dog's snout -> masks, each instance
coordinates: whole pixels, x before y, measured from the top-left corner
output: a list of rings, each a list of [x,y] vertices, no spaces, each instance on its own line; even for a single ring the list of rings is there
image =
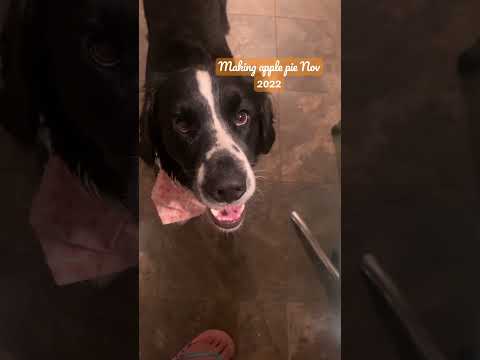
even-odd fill
[[[245,181],[241,181],[240,179],[223,179],[215,184],[213,189],[212,196],[216,201],[230,203],[240,199],[246,190],[246,186]]]
[[[245,193],[247,188],[245,172],[241,169],[232,157],[228,156],[223,156],[216,159],[213,159],[207,168],[203,189],[207,196],[219,203],[232,203],[240,199]]]

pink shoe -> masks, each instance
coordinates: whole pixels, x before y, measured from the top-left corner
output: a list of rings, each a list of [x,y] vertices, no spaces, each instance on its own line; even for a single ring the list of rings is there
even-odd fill
[[[186,360],[190,359],[205,360],[230,360],[233,358],[235,350],[234,342],[228,334],[219,330],[207,330],[199,335],[180,351],[172,360]]]

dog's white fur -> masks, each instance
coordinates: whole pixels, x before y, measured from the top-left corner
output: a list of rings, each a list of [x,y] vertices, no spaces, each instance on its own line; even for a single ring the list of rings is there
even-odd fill
[[[256,183],[254,173],[246,155],[242,149],[241,145],[236,143],[229,131],[227,126],[217,112],[215,105],[211,76],[208,71],[201,70],[197,70],[196,75],[196,79],[199,91],[206,101],[208,105],[211,115],[211,123],[212,131],[215,132],[215,140],[211,148],[206,152],[206,160],[210,159],[217,151],[224,151],[229,153],[231,157],[237,160],[241,165],[246,174],[246,192],[233,204],[243,204],[247,202],[255,192]],[[205,173],[205,168],[203,163],[198,170],[197,181],[197,188],[202,200],[204,204],[211,208],[217,208],[228,204],[212,204],[207,201],[201,191]]]

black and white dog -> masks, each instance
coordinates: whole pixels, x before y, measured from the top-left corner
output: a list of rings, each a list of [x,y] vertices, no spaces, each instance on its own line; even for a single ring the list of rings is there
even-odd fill
[[[3,61],[5,88],[1,95],[0,123],[18,138],[27,143],[34,143],[40,127],[48,129],[51,150],[65,162],[73,172],[77,173],[97,190],[101,196],[127,207],[134,216],[138,217],[138,2],[134,0],[79,0],[75,1],[49,0],[13,0],[9,9],[7,21],[0,44]]]
[[[163,171],[191,190],[207,208],[216,226],[224,231],[234,231],[240,227],[244,218],[245,205],[255,192],[256,180],[253,169],[259,155],[269,153],[275,138],[271,100],[267,94],[254,92],[252,79],[233,77],[218,77],[214,75],[216,58],[233,56],[225,39],[229,29],[226,13],[226,0],[173,0],[161,1],[145,0],[145,11],[149,32],[149,48],[146,95],[141,122],[141,153],[144,160],[153,167],[157,156]]]

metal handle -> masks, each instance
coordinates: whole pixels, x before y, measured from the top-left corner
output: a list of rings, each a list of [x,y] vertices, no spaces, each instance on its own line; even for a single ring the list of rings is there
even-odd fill
[[[327,255],[319,245],[308,227],[298,214],[298,213],[292,210],[291,217],[292,221],[293,221],[302,233],[317,256],[329,272],[336,280],[340,280],[340,275],[338,270],[333,264]]]
[[[373,255],[368,254],[363,257],[362,270],[376,289],[388,304],[397,317],[408,334],[411,340],[416,347],[419,353],[427,360],[448,360],[445,356],[437,347],[432,340],[429,334],[415,316],[413,311],[397,287],[389,276],[383,270]]]

